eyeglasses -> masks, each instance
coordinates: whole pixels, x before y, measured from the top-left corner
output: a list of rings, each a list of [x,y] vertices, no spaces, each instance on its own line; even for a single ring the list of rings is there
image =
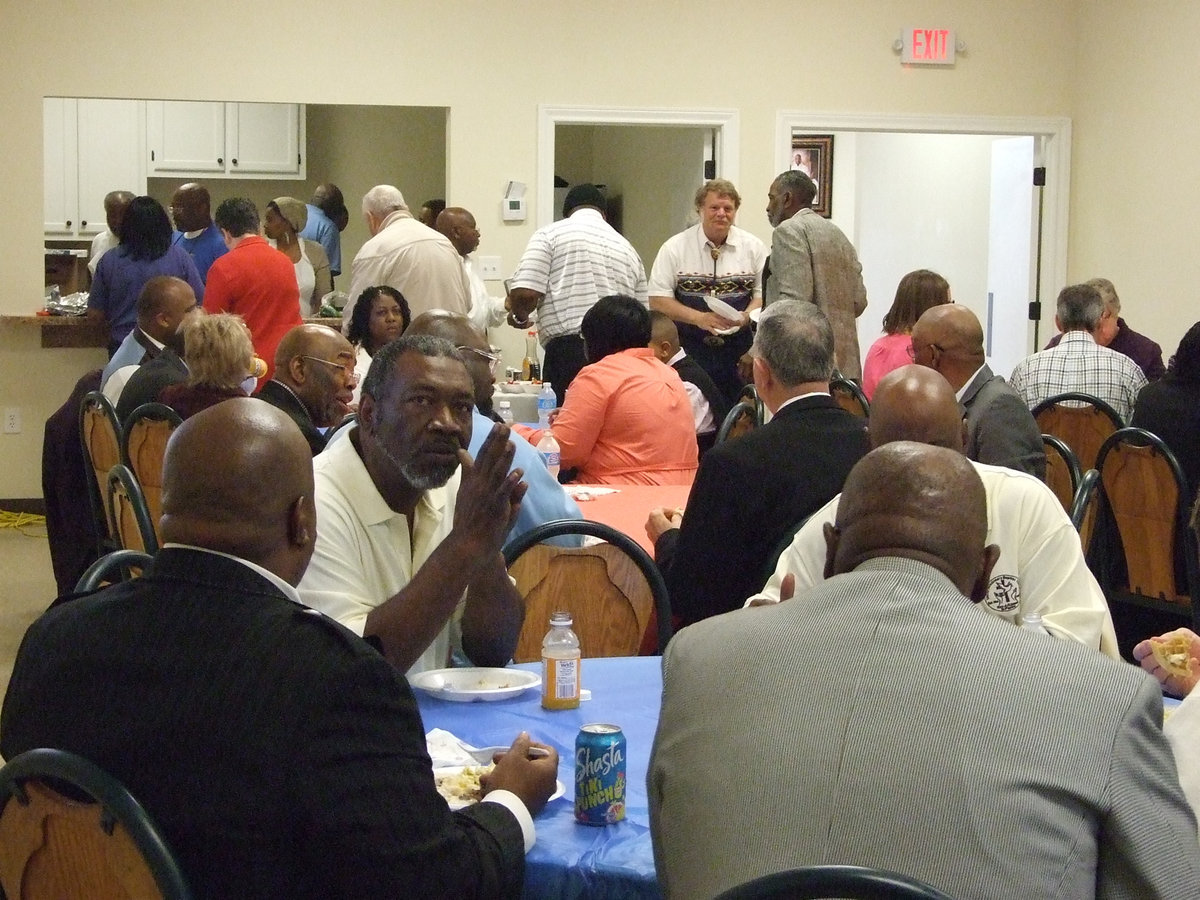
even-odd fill
[[[342,370],[349,379],[355,376],[355,365],[352,363],[342,363],[331,361],[318,357],[306,355],[301,355],[302,359],[318,362]]]
[[[490,348],[490,352],[467,346],[458,346],[456,349],[459,353],[466,352],[472,353],[485,359],[488,361],[490,371],[494,375],[496,372],[502,357],[501,351],[494,347]]]
[[[917,358],[918,351],[916,347],[910,343],[907,349],[907,353],[910,359],[915,362]],[[940,353],[944,353],[944,348],[936,344],[928,344],[927,346]]]

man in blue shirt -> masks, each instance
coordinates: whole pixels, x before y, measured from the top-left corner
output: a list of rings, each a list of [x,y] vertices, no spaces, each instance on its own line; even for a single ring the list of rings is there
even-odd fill
[[[187,183],[180,186],[173,195],[170,210],[176,229],[171,244],[180,246],[192,257],[202,281],[206,283],[208,271],[214,261],[228,251],[220,231],[213,221],[210,208],[211,204],[209,192],[203,185],[196,183]]]
[[[335,184],[320,184],[314,191],[310,202],[306,206],[308,215],[306,225],[300,233],[301,238],[320,242],[330,262],[331,276],[341,275],[341,253],[340,234],[348,225],[349,217],[342,193]]]

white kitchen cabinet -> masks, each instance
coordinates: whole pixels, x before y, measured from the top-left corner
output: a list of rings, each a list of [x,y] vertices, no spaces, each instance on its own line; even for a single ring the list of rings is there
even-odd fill
[[[204,174],[214,177],[243,178],[304,178],[304,106],[295,104],[173,101],[151,101],[147,110],[147,141],[150,172],[156,176],[183,177]]]
[[[106,228],[103,197],[112,190],[128,190],[137,195],[146,193],[146,174],[142,152],[145,127],[143,102],[135,100],[44,98],[44,230],[46,236],[58,239],[93,236]]]

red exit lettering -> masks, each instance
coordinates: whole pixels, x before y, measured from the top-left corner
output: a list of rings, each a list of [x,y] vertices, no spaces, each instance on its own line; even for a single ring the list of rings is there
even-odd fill
[[[948,30],[942,29],[912,29],[912,55],[915,60],[943,60],[947,58]]]

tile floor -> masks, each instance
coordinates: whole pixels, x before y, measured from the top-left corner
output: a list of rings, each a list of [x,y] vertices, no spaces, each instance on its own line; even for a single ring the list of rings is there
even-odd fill
[[[0,697],[6,691],[14,660],[21,640],[30,623],[46,609],[55,596],[55,585],[44,525],[22,529],[0,528],[0,642]]]

